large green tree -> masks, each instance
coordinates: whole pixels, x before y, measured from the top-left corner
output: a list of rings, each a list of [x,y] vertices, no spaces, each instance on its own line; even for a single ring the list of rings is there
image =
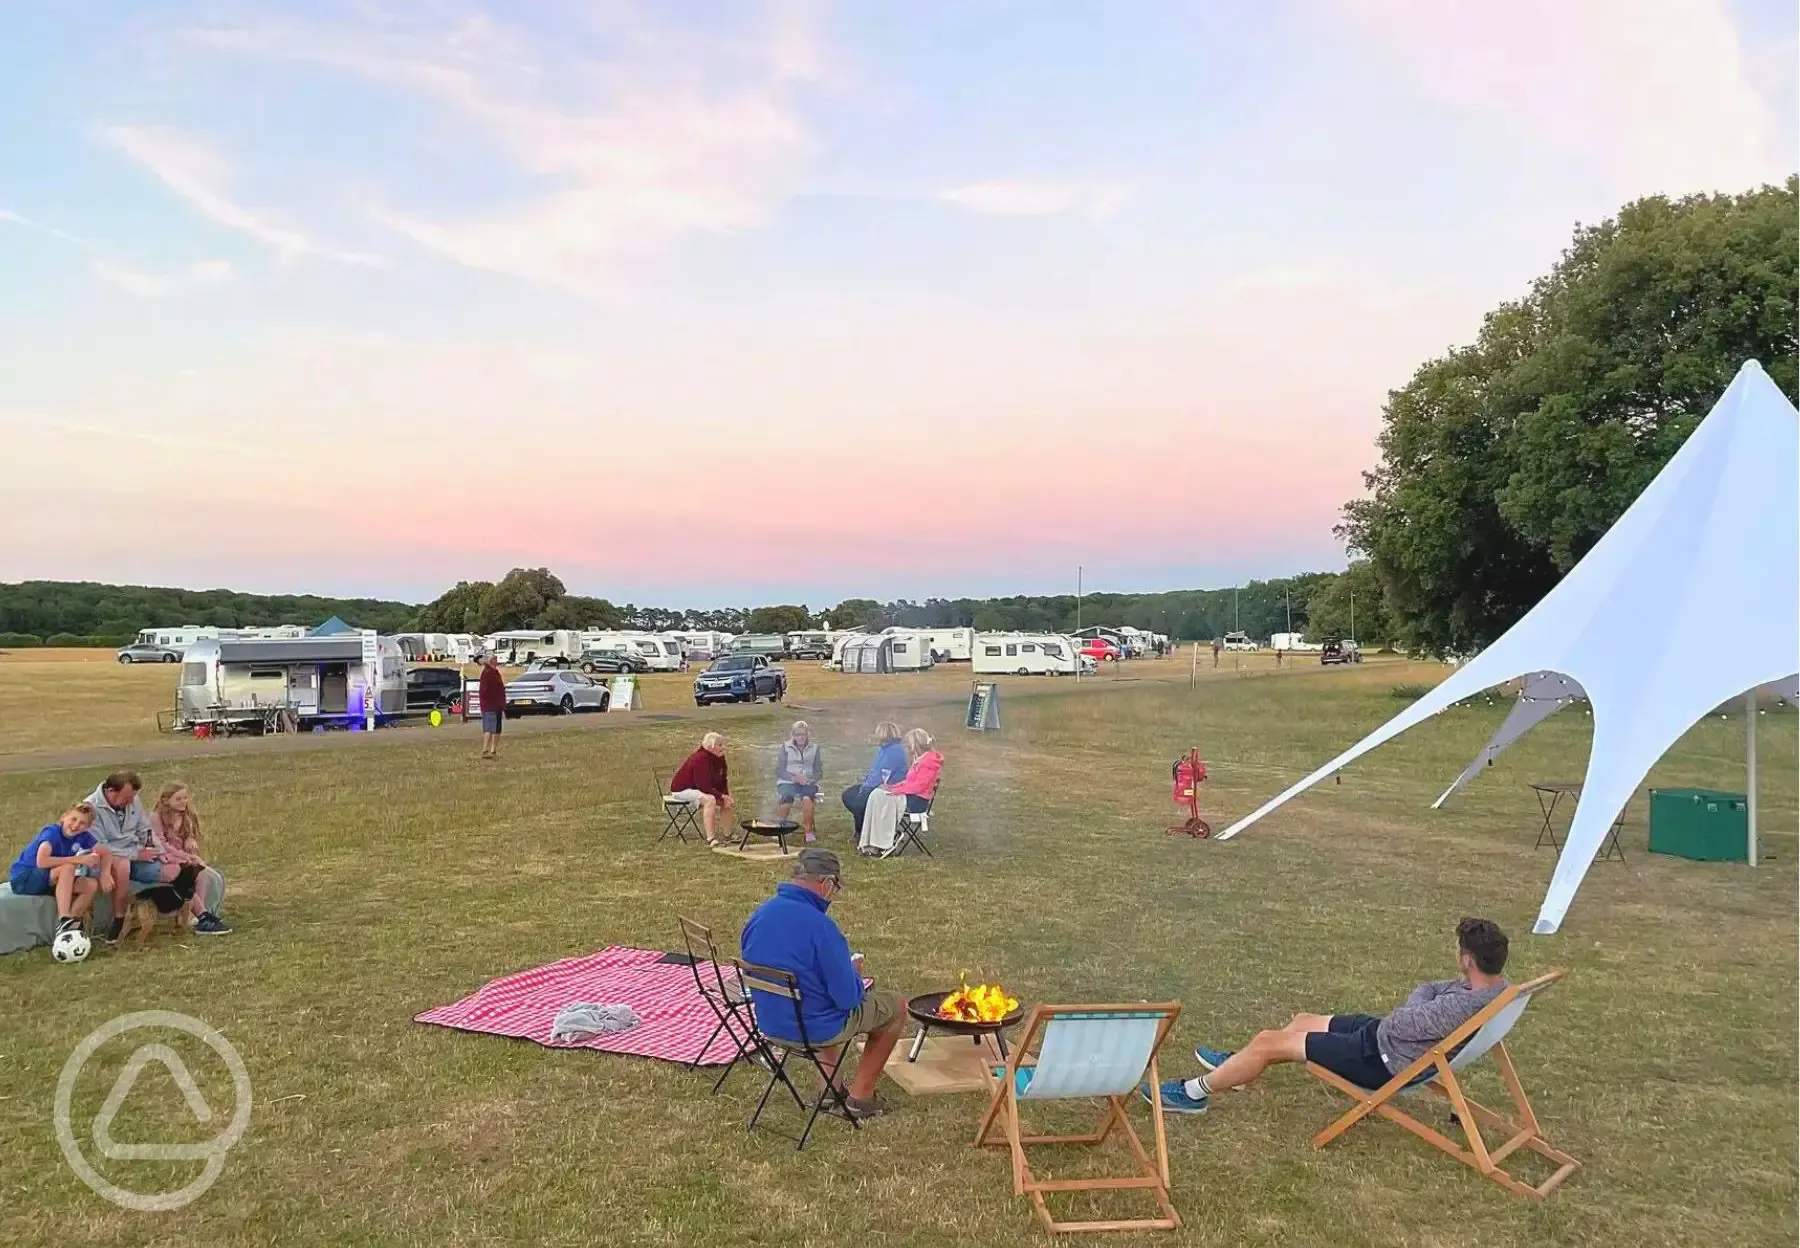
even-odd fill
[[[1522,297],[1487,316],[1475,343],[1428,362],[1386,404],[1376,469],[1365,475],[1369,496],[1349,503],[1339,532],[1353,550],[1369,554],[1398,640],[1432,651],[1469,650],[1489,643],[1539,600],[1624,511],[1694,429],[1746,358],[1756,358],[1790,397],[1796,395],[1797,186],[1790,181],[1737,196],[1652,197],[1629,204],[1614,219],[1579,229],[1557,265]]]

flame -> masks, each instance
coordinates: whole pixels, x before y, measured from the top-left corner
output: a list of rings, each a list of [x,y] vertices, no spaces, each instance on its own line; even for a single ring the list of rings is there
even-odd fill
[[[1019,1001],[1011,996],[999,985],[980,984],[972,987],[967,984],[967,971],[960,973],[960,987],[944,998],[937,1010],[937,1016],[949,1020],[990,1023],[1001,1021],[1019,1007]]]

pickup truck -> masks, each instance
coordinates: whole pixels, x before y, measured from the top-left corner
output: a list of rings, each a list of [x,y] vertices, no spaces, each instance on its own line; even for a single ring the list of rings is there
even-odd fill
[[[754,702],[763,696],[779,702],[786,694],[785,670],[778,666],[771,666],[767,657],[759,654],[740,653],[726,656],[716,660],[695,679],[694,694],[696,706],[704,706],[716,702]]]

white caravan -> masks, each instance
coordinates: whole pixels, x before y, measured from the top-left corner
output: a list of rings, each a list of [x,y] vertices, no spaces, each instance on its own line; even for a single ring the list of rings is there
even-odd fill
[[[971,670],[976,674],[1061,675],[1095,670],[1094,660],[1079,653],[1079,644],[1075,639],[1062,635],[1041,633],[977,633],[975,639]]]
[[[488,639],[489,647],[503,663],[520,665],[537,660],[550,658],[577,659],[584,648],[581,634],[574,630],[509,630],[492,634]]]
[[[917,633],[898,632],[887,634],[892,640],[891,655],[892,671],[920,671],[930,669],[934,663],[930,647],[924,636]]]
[[[585,649],[615,650],[641,658],[650,671],[677,671],[685,669],[687,662],[685,648],[681,642],[669,636],[636,631],[614,630],[586,630],[579,635]]]
[[[726,653],[732,637],[728,632],[710,631],[684,631],[670,635],[684,643],[685,657],[691,660],[709,661]]]
[[[974,628],[913,628],[891,627],[884,630],[886,634],[918,636],[936,662],[966,662],[972,660],[976,634]]]

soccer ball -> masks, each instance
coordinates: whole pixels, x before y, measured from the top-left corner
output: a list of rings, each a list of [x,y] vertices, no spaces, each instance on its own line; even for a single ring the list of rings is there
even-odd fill
[[[65,963],[75,963],[85,960],[91,950],[91,941],[80,929],[71,928],[56,935],[52,944],[52,956],[55,961]]]

